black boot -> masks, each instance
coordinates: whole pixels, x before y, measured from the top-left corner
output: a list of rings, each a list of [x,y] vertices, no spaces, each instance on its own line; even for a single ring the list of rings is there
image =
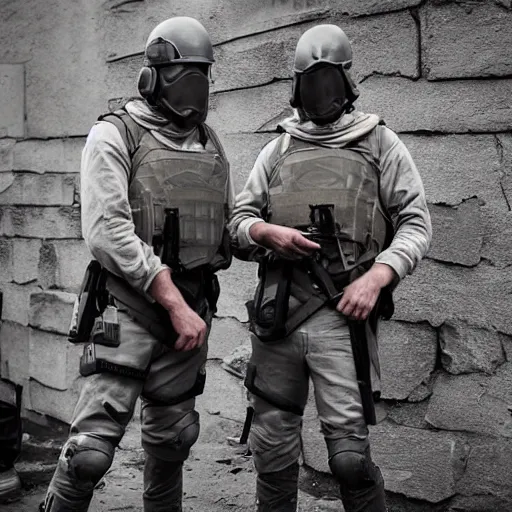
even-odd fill
[[[259,473],[257,480],[257,512],[296,512],[297,508],[298,484],[299,467],[298,463],[294,463],[283,470],[271,473]]]
[[[146,458],[144,470],[144,488],[143,499],[145,512],[182,512],[182,486],[183,480],[182,475],[183,465],[183,461],[163,461],[151,455],[146,452]]]

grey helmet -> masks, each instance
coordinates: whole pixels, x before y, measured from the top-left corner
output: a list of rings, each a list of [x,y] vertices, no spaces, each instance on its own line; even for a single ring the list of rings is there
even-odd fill
[[[148,37],[145,52],[145,64],[148,66],[154,66],[167,65],[175,63],[200,63],[213,64],[214,61],[212,44],[209,36],[203,25],[196,19],[189,17],[175,17],[164,21],[155,27]]]
[[[214,64],[213,49],[209,35],[203,25],[196,19],[189,17],[173,17],[162,22],[153,29],[147,40],[144,58],[144,66],[139,73],[138,88],[141,95],[147,99],[151,99],[155,91],[157,76],[157,68],[174,64],[185,64],[189,63],[210,65]]]
[[[348,71],[352,65],[352,49],[350,41],[344,31],[338,26],[331,24],[322,24],[311,28],[302,35],[297,43],[293,68],[294,76],[292,92],[292,97],[290,101],[292,107],[300,107],[299,83],[301,75],[320,65],[332,65],[339,69],[345,82],[347,98],[345,110],[349,110],[360,94]]]

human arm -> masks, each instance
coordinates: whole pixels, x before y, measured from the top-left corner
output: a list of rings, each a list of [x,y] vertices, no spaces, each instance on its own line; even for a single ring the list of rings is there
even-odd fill
[[[176,323],[173,319],[186,319],[196,333],[195,339],[199,343],[204,322],[187,305],[178,289],[173,285],[168,267],[162,263],[151,247],[140,239],[135,233],[128,197],[129,179],[131,166],[130,157],[119,132],[115,126],[107,122],[99,122],[91,130],[82,153],[81,176],[82,229],[85,242],[94,258],[106,269],[125,280],[133,288],[151,302],[157,301],[168,310],[175,329],[179,336],[176,347],[187,346],[184,340],[180,340],[180,321]]]
[[[422,181],[411,155],[403,143],[393,131],[380,125],[375,131],[375,148],[380,170],[380,190],[381,200],[393,223],[394,229],[394,236],[388,248],[378,255],[370,270],[347,287],[337,309],[347,315],[359,319],[366,318],[375,305],[381,289],[387,286],[395,287],[402,278],[413,271],[419,262],[426,254],[430,245],[432,234],[431,222]]]
[[[297,229],[271,224],[266,222],[269,206],[269,178],[278,153],[279,138],[276,138],[264,147],[258,156],[243,190],[237,195],[229,226],[230,234],[235,254],[239,259],[254,260],[269,250],[274,251],[286,258],[294,258],[304,256],[319,248],[319,245],[303,237]]]

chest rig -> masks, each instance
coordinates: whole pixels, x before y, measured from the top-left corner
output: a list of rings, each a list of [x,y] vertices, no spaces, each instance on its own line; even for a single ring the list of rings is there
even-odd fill
[[[379,198],[379,175],[376,166],[354,149],[326,148],[293,138],[286,133],[277,144],[279,152],[269,177],[269,188],[267,222],[298,229],[307,237],[320,244],[321,248],[313,257],[291,262],[280,259],[273,254],[266,256],[260,264],[259,273],[260,280],[254,299],[247,304],[251,321],[251,330],[263,341],[274,341],[287,336],[327,303],[335,306],[341,296],[343,288],[370,268],[378,254],[386,248],[392,235],[391,225]]]
[[[179,150],[169,147],[158,141],[150,131],[136,124],[123,109],[102,118],[117,126],[128,147],[132,163],[129,185],[129,201],[136,235],[153,248],[162,261],[175,270],[190,270],[211,263],[222,242],[227,211],[226,196],[229,169],[226,157],[214,133],[203,125],[199,127],[202,151]]]

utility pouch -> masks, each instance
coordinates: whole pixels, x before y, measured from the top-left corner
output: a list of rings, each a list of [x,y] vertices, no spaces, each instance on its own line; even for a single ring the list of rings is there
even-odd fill
[[[298,263],[293,263],[289,261],[267,258],[260,263],[259,275],[260,279],[254,299],[246,303],[250,322],[249,330],[263,342],[272,342],[286,338],[304,322],[328,303],[330,299],[336,291],[329,283],[324,282],[325,271],[321,272],[314,261]]]
[[[291,282],[293,268],[291,263],[270,258],[266,258],[259,266],[260,280],[253,300],[246,303],[250,322],[250,329],[261,341],[273,341],[286,337],[286,321],[288,316]]]
[[[75,344],[88,342],[96,319],[100,313],[98,309],[98,301],[99,285],[102,275],[102,269],[100,264],[97,260],[92,260],[87,267],[82,283],[80,292],[75,301],[73,312],[68,335],[68,340]]]
[[[108,305],[100,316],[95,320],[93,330],[92,328],[91,340],[95,343],[106,346],[117,347],[120,345],[120,325],[118,319],[118,309],[113,305]]]
[[[99,373],[109,373],[131,378],[138,380],[145,380],[149,372],[141,370],[110,362],[96,357],[95,345],[94,343],[90,343],[84,346],[83,354],[80,359],[80,363],[79,368],[80,374],[84,377]]]

